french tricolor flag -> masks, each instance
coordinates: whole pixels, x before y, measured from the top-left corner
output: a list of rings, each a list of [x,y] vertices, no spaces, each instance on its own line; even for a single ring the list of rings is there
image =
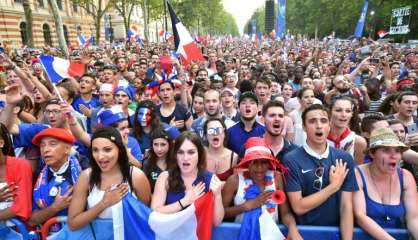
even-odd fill
[[[192,61],[202,61],[204,60],[201,52],[197,47],[195,42],[189,32],[178,18],[171,4],[167,0],[167,4],[171,19],[175,45],[177,53],[179,53],[184,64],[187,65]]]
[[[89,240],[98,239],[131,240],[135,239],[154,240],[172,240],[176,239],[189,240],[210,240],[211,238],[213,219],[213,211],[214,205],[212,192],[208,192],[184,210],[173,214],[163,214],[152,210],[143,204],[130,193],[121,201],[112,207],[113,222],[109,221],[97,220],[81,229],[76,231],[70,231],[67,226],[61,231],[49,237],[48,240],[67,240],[78,239]]]
[[[81,32],[80,35],[79,33],[77,37],[78,45],[80,46],[84,46],[86,43],[86,41],[84,36]]]
[[[55,84],[65,78],[72,77],[79,77],[83,75],[85,71],[85,65],[80,63],[72,62],[68,60],[48,55],[41,55],[39,59],[45,70],[51,82]]]

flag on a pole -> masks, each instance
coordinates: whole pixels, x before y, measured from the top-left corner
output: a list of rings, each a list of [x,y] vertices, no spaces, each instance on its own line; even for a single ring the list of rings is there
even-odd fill
[[[189,32],[178,18],[171,4],[167,0],[167,4],[171,19],[175,45],[176,50],[181,56],[181,58],[184,64],[187,65],[192,61],[196,60],[203,61],[204,59],[201,52],[197,47],[194,41]]]
[[[84,46],[86,43],[86,41],[84,35],[81,33],[79,33],[77,39],[79,47],[80,46]]]
[[[276,38],[283,38],[285,33],[286,21],[285,17],[286,13],[286,0],[278,0],[278,4],[277,19],[277,25]]]
[[[160,31],[159,36],[162,37],[163,40],[167,42],[168,41],[174,40],[173,39],[173,35],[167,31],[165,31],[164,29]]]
[[[185,240],[210,240],[213,221],[213,192],[208,192],[184,210],[173,214],[165,214],[154,211],[139,201],[130,193],[121,201],[112,207],[112,213],[113,221],[101,222],[101,224],[97,224],[100,220],[93,221],[92,225],[88,225],[81,229],[76,231],[70,231],[67,225],[63,230],[47,238],[50,240],[67,240],[78,239],[89,240],[98,239],[131,240],[129,239],[166,240],[180,239]],[[95,236],[93,235],[94,230]]]
[[[55,84],[65,78],[72,77],[79,77],[83,75],[85,71],[85,65],[83,64],[74,62],[64,59],[48,55],[41,55],[39,59],[47,74],[51,82],[51,83]]]
[[[363,30],[365,23],[367,13],[368,9],[368,0],[364,0],[364,2],[361,14],[359,20],[355,29],[354,36],[354,37],[358,39],[362,37]]]
[[[387,34],[388,36],[389,32],[383,29],[381,29],[377,31],[377,36],[378,34],[379,38],[384,38]]]

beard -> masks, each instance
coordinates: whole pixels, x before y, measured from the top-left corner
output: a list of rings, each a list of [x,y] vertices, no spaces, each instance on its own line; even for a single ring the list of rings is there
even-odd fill
[[[265,129],[268,134],[274,137],[282,136],[281,135],[281,131],[278,133],[276,133],[272,131],[268,128]]]

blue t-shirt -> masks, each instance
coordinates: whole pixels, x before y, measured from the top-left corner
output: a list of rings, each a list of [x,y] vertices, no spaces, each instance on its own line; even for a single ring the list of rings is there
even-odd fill
[[[261,137],[265,134],[265,129],[263,125],[262,125],[256,121],[255,122],[251,131],[248,132],[244,130],[244,123],[241,121],[231,127],[227,129],[228,142],[227,145],[229,149],[238,154],[239,154],[242,145],[243,146],[249,137]]]
[[[208,171],[204,171],[202,175],[197,177],[197,178],[193,183],[193,185],[196,185],[201,182],[204,182],[205,186],[205,188],[204,192],[207,193],[210,189],[210,183],[213,175],[214,174]],[[181,200],[185,195],[185,191],[182,191],[178,192],[167,192],[166,201],[166,205],[179,201],[177,200]]]
[[[138,142],[134,137],[130,136],[128,136],[128,147],[131,151],[131,153],[138,161],[142,163],[142,158],[143,158],[140,146]]]
[[[314,182],[319,179],[316,174],[318,167],[323,166],[322,189],[323,189],[330,184],[329,171],[331,166],[336,164],[336,159],[341,159],[347,163],[347,167],[349,171],[339,191],[335,193],[319,206],[300,216],[296,216],[297,223],[304,225],[338,226],[339,226],[340,214],[341,191],[353,192],[358,190],[358,187],[355,176],[353,159],[350,154],[341,150],[329,147],[329,153],[328,158],[318,159],[308,154],[303,147],[300,147],[283,156],[283,164],[288,168],[289,172],[285,174],[286,183],[285,188],[286,192],[297,192],[301,191],[303,198],[319,191],[314,186]]]
[[[169,124],[170,124],[170,122],[175,116],[175,120],[178,121],[179,120],[183,120],[186,122],[191,116],[191,112],[186,108],[182,105],[176,102],[176,105],[174,110],[171,115],[170,115],[167,117],[162,116],[160,111],[161,105],[158,105],[157,108],[157,112],[159,115],[162,121],[163,122]],[[178,129],[181,131],[187,130],[185,125],[182,129]]]
[[[92,97],[90,100],[90,101],[85,102],[81,96],[79,95],[75,97],[73,102],[72,105],[73,109],[78,112],[82,114],[82,113],[79,106],[80,104],[85,106],[88,108],[92,109],[92,110],[99,107],[101,105],[98,97],[94,95]],[[87,132],[90,133],[92,132],[91,125],[91,120],[88,116],[87,121]]]

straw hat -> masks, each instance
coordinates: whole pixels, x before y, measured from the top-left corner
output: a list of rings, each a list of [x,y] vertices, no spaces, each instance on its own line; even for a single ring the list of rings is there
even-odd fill
[[[398,137],[395,134],[392,129],[388,128],[381,128],[373,131],[372,131],[370,139],[369,149],[372,149],[380,147],[397,147],[401,148],[402,151],[406,151],[410,148],[403,143],[403,142],[399,141]]]

